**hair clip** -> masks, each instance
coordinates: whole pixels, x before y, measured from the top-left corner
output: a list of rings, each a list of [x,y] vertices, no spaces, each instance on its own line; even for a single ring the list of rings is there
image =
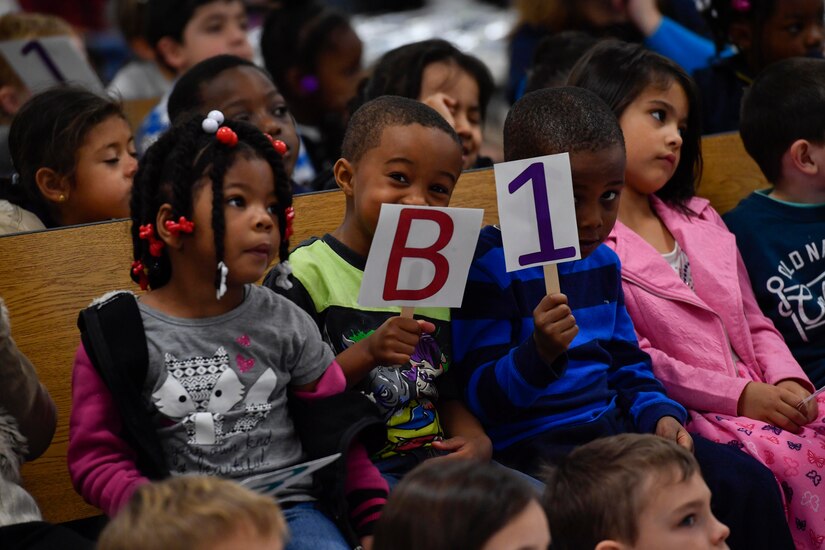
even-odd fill
[[[751,8],[751,4],[750,0],[732,0],[731,5],[732,9],[738,12],[744,13],[748,12]]]
[[[285,155],[288,149],[286,143],[281,140],[273,138],[270,134],[266,133],[264,135],[268,138],[273,147],[281,156]]]
[[[11,177],[11,185],[14,186],[19,184],[20,182],[20,177],[19,173],[15,172],[14,172]]]
[[[235,146],[238,142],[238,135],[230,128],[225,126],[218,129],[216,133],[216,137],[218,141],[231,148]]]
[[[293,287],[293,283],[289,280],[289,276],[292,272],[291,266],[288,261],[282,261],[275,265],[274,269],[277,273],[275,283],[275,285],[285,290],[289,290]]]
[[[138,278],[138,283],[140,286],[141,290],[147,290],[149,285],[147,271],[143,263],[139,259],[132,262],[131,268],[131,272]]]
[[[295,216],[295,212],[294,207],[290,206],[285,209],[285,221],[286,219],[285,227],[285,231],[284,240],[289,240],[293,233],[293,223]]]
[[[215,133],[223,122],[224,122],[225,118],[222,112],[217,110],[211,110],[208,114],[206,118],[202,122],[202,129],[207,133]]]
[[[181,216],[178,222],[171,220],[166,220],[164,224],[167,230],[174,236],[178,236],[180,233],[191,234],[194,229],[194,222],[187,220],[185,216]]]
[[[165,243],[155,237],[153,224],[152,223],[139,226],[139,239],[146,240],[149,242],[149,252],[152,257],[160,257]]]
[[[216,279],[216,296],[219,301],[223,297],[227,291],[227,286],[226,281],[228,273],[228,268],[223,261],[220,261],[217,266]]]
[[[316,92],[320,89],[320,83],[318,78],[314,75],[304,75],[300,80],[299,84],[300,88],[304,93],[309,94]]]

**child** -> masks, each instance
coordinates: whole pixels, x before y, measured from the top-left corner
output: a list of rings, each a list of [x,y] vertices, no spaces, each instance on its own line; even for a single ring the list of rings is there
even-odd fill
[[[236,548],[249,548],[257,550],[282,550],[288,537],[285,520],[276,502],[230,481],[208,476],[182,476],[142,485],[118,514],[104,528],[98,542],[97,550],[137,550],[145,548],[172,550],[181,549],[220,550]]]
[[[702,101],[702,131],[707,134],[736,130],[739,125],[740,106],[744,91],[763,68],[776,61],[791,57],[822,57],[825,40],[825,4],[822,0],[796,0],[792,1],[770,0],[711,0],[706,10],[718,47],[731,42],[739,52],[731,56],[721,56],[709,67],[694,72]]]
[[[11,180],[0,184],[0,233],[9,233],[123,218],[129,215],[129,196],[137,166],[132,133],[119,104],[81,88],[60,86],[41,93],[30,99],[16,115],[10,130],[11,153],[17,173]]]
[[[155,51],[158,62],[176,77],[198,62],[218,54],[232,54],[248,60],[252,60],[253,52],[247,38],[247,19],[244,5],[241,0],[148,0],[146,29],[148,41]],[[170,125],[167,109],[168,92],[146,117],[138,129],[136,138],[138,151],[141,156],[147,149]]]
[[[462,140],[462,168],[467,169],[492,166],[492,161],[488,158],[479,156],[482,143],[482,129],[487,107],[494,89],[494,82],[490,72],[483,62],[471,55],[463,53],[447,41],[436,39],[431,39],[402,46],[387,53],[377,62],[369,79],[362,86],[358,101],[362,103],[383,95],[396,95],[418,100],[433,108],[449,122]]]
[[[31,92],[6,60],[4,56],[0,55],[0,177],[6,178],[11,176],[14,171],[9,150],[8,140],[9,126],[13,117],[30,96]],[[77,40],[79,48],[83,51],[82,44],[75,34],[70,25],[58,17],[34,13],[8,13],[0,17],[0,41],[18,40],[59,36],[68,36]]]
[[[763,313],[772,320],[796,359],[817,389],[825,384],[825,290],[821,279],[825,270],[825,253],[822,249],[825,232],[825,168],[818,157],[825,141],[825,121],[822,116],[825,105],[825,60],[795,58],[777,62],[760,73],[744,99],[740,132],[746,148],[773,186],[771,190],[754,192],[722,218],[734,234],[759,305]]]
[[[600,437],[628,432],[655,433],[694,450],[711,487],[720,497],[715,513],[733,528],[735,548],[785,548],[790,546],[775,479],[759,462],[733,448],[689,435],[681,425],[687,417],[683,407],[669,398],[651,371],[649,356],[639,349],[624,303],[618,258],[603,245],[615,221],[625,177],[625,154],[621,129],[609,108],[591,92],[575,88],[553,88],[527,94],[511,109],[504,126],[505,157],[509,160],[569,152],[582,260],[559,264],[558,269],[563,294],[546,295],[542,268],[537,267],[506,273],[500,230],[490,225],[482,230],[461,308],[453,311],[452,328],[457,371],[463,380],[470,409],[479,416],[494,444],[496,460],[535,476],[546,461],[560,459],[577,446]],[[752,525],[752,517],[762,518],[758,525]]]
[[[142,288],[152,288],[136,303],[127,292],[104,298],[81,315],[83,342],[75,361],[68,458],[71,477],[80,495],[109,515],[118,510],[145,480],[192,473],[214,475],[238,480],[298,463],[306,458],[298,431],[286,400],[288,389],[300,397],[318,399],[344,390],[343,375],[309,317],[288,301],[255,284],[274,257],[287,258],[291,195],[281,160],[270,139],[248,123],[224,121],[222,113],[214,111],[205,119],[196,118],[169,131],[149,150],[141,164],[131,202],[134,260],[130,273]],[[289,548],[346,547],[342,536],[313,501],[310,477],[278,495],[294,538]],[[387,488],[362,449],[352,449],[346,485],[359,536],[367,538]],[[117,359],[120,348],[137,348],[135,353]]]
[[[496,465],[459,461],[444,463],[429,461],[417,467],[407,475],[394,491],[376,530],[374,550],[453,550],[497,550],[502,549],[547,550],[550,540],[550,531],[536,491],[522,479]]]
[[[295,177],[297,182],[318,190],[328,179],[328,172],[338,159],[348,112],[347,104],[356,94],[358,84],[362,77],[362,43],[345,15],[312,0],[300,2],[283,2],[281,7],[274,8],[265,21],[261,37],[261,50],[266,66],[278,89],[282,93],[297,121],[299,134],[307,150],[308,159],[299,161]]]
[[[192,113],[196,112],[204,116],[212,110],[220,110],[229,120],[243,120],[251,123],[263,132],[283,142],[286,148],[282,156],[287,177],[291,178],[300,148],[294,121],[283,97],[266,73],[251,62],[233,55],[218,55],[200,62],[184,73],[176,83],[169,98],[168,107],[169,116],[173,123]]]
[[[172,73],[167,69],[160,66],[155,59],[155,54],[146,37],[147,13],[147,0],[117,0],[114,5],[117,25],[133,57],[119,69],[106,88],[110,94],[115,94],[124,101],[139,99],[159,98],[170,91]]]
[[[788,518],[798,544],[805,547],[823,531],[809,500],[825,495],[816,479],[823,470],[817,464],[822,451],[816,431],[803,427],[817,417],[816,401],[803,408],[798,404],[814,389],[770,321],[760,312],[733,237],[707,200],[692,196],[700,157],[700,138],[696,92],[690,77],[672,61],[627,43],[603,43],[591,50],[574,69],[570,82],[598,92],[619,118],[628,151],[625,192],[619,207],[619,221],[607,242],[622,262],[622,282],[628,309],[642,348],[651,355],[654,372],[672,397],[690,410],[690,431],[741,448],[770,467],[782,484],[788,506]]]
[[[557,467],[548,469],[544,503],[553,535],[553,549],[558,550],[614,550],[634,548],[727,549],[726,540],[731,531],[716,519],[711,509],[711,495],[694,456],[684,448],[662,438],[644,434],[623,434],[595,440],[576,449]]]
[[[374,456],[378,466],[391,485],[423,459],[450,453],[459,458],[489,459],[490,447],[488,438],[457,398],[458,394],[450,388],[444,374],[449,368],[449,310],[445,308],[418,308],[418,320],[398,317],[399,308],[364,308],[356,304],[364,269],[382,204],[447,206],[461,171],[460,140],[446,121],[432,109],[416,101],[395,96],[385,96],[364,105],[352,116],[343,145],[343,157],[335,164],[335,177],[347,198],[343,223],[331,234],[302,243],[290,256],[294,279],[288,291],[278,286],[278,271],[271,272],[264,283],[297,303],[314,318],[325,338],[332,347],[351,387],[356,387],[373,400],[387,421],[387,446]],[[445,433],[453,437],[442,441]]]

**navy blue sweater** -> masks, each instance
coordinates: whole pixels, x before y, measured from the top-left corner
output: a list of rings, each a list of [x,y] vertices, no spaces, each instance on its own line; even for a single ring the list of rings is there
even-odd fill
[[[549,366],[539,357],[533,338],[533,311],[545,294],[543,269],[535,268],[506,273],[500,231],[491,225],[482,230],[469,276],[462,307],[452,312],[454,370],[466,387],[465,396],[470,408],[484,424],[497,452],[513,447],[541,447],[539,440],[564,434],[564,439],[572,442],[624,431],[653,432],[657,421],[664,416],[672,416],[684,423],[687,414],[683,407],[666,396],[663,386],[653,375],[649,356],[639,349],[631,320],[624,305],[618,257],[608,248],[602,245],[586,259],[558,265],[561,289],[567,297],[580,331],[566,353]]]

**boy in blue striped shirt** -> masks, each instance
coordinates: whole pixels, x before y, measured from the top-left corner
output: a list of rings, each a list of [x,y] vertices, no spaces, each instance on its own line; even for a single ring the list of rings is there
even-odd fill
[[[740,450],[689,435],[683,426],[688,417],[683,407],[667,397],[664,388],[652,373],[649,355],[639,349],[633,326],[624,305],[619,260],[609,248],[601,245],[613,228],[624,183],[625,159],[624,140],[617,120],[605,103],[591,92],[576,88],[555,88],[529,93],[513,106],[504,125],[505,159],[512,160],[569,152],[582,259],[558,265],[562,294],[546,295],[542,268],[537,267],[506,273],[500,229],[490,226],[482,229],[461,308],[452,312],[453,347],[456,371],[466,387],[465,398],[493,441],[495,458],[506,465],[536,476],[546,462],[560,459],[577,446],[600,437],[629,432],[655,433],[694,451],[708,483],[716,496],[714,513],[732,529],[732,548],[792,548],[775,480],[769,470]]]

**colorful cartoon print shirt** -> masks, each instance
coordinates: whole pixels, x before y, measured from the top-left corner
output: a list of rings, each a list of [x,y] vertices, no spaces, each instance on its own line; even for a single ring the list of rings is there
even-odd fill
[[[435,334],[422,337],[407,365],[381,365],[376,367],[356,387],[374,402],[387,421],[387,441],[385,447],[373,458],[384,458],[426,445],[444,436],[434,402],[441,398],[452,398],[455,394],[443,374],[449,370],[449,311],[445,308],[416,308],[416,317],[432,321],[437,327]],[[294,301],[315,319],[323,337],[331,346],[336,355],[371,334],[387,319],[399,315],[399,308],[368,308],[358,305],[357,300],[366,260],[329,235],[320,239],[311,239],[301,244],[289,255],[293,271],[293,287],[287,291],[274,285],[274,273],[264,281],[266,285]]]

